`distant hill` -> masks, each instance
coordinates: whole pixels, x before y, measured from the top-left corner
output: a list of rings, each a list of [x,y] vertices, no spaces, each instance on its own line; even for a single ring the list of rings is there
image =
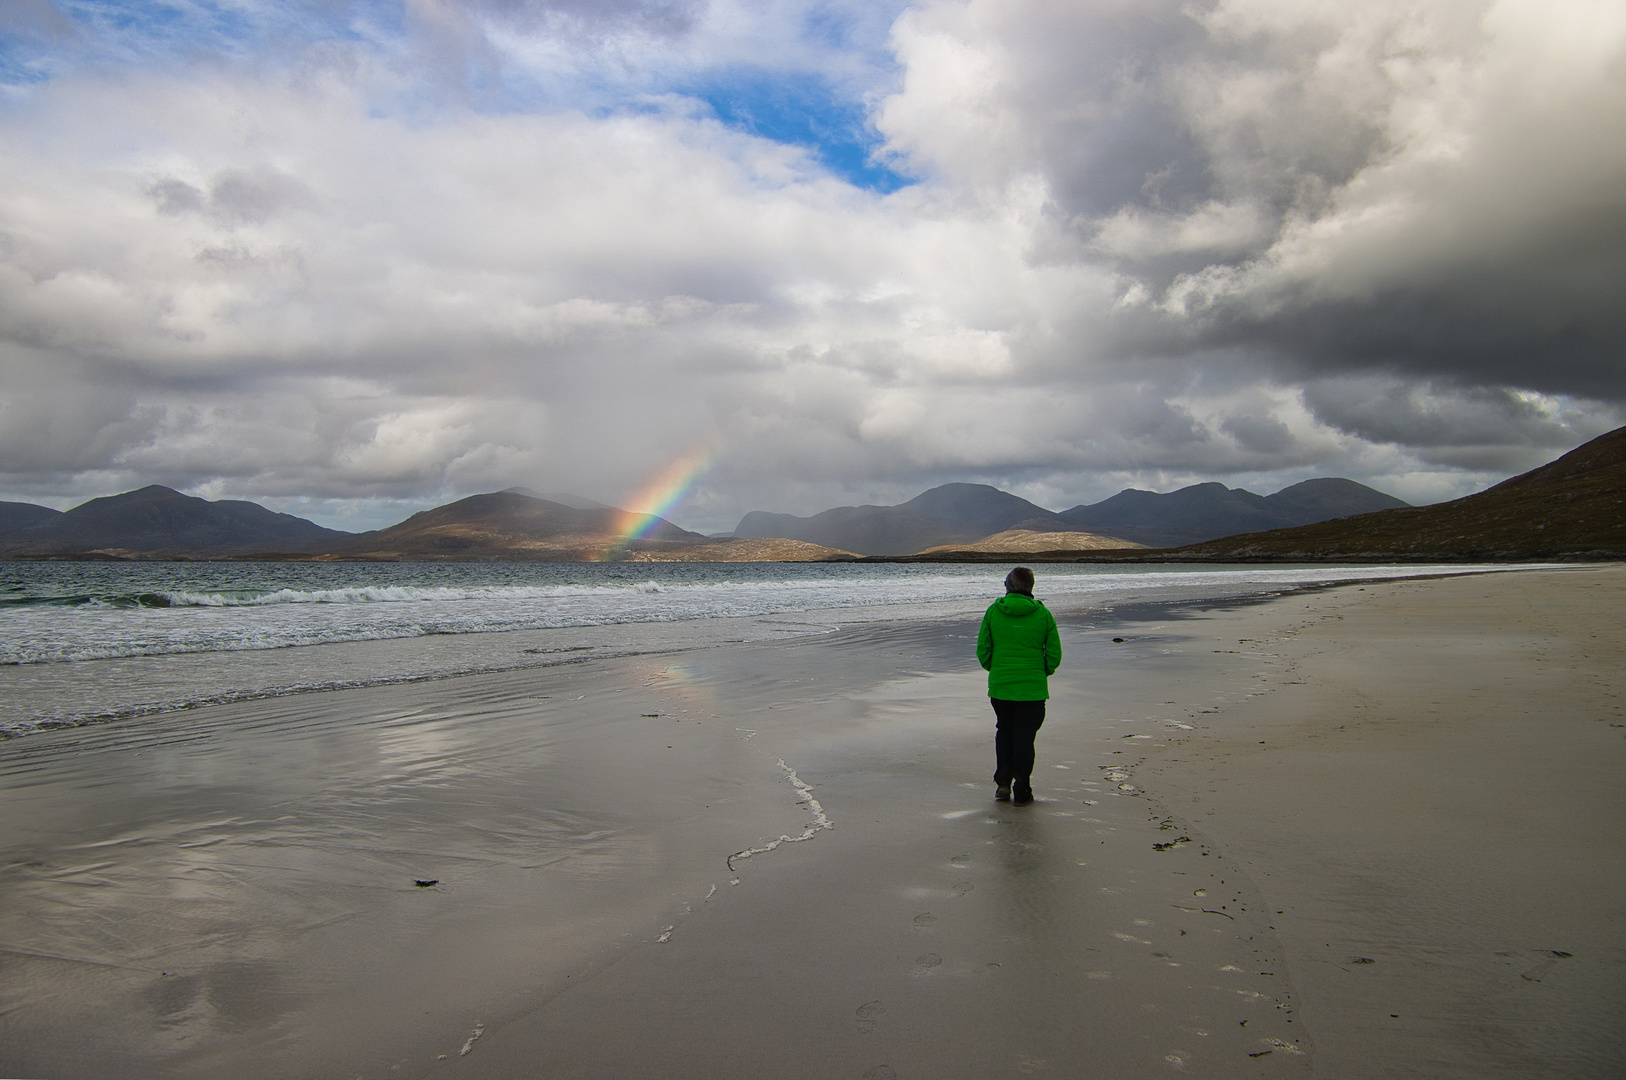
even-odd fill
[[[1156,553],[1155,558],[1185,560],[1411,559],[1437,561],[1592,559],[1626,559],[1626,427],[1592,440],[1551,463],[1459,500],[1418,508],[1393,509],[1299,527],[1242,535]]]
[[[54,509],[34,504],[0,501],[0,536],[19,530],[39,526],[61,516],[61,512]]]
[[[953,483],[934,488],[898,506],[842,506],[808,517],[754,511],[746,514],[734,531],[741,538],[784,537],[867,555],[906,555],[935,546],[973,543],[995,533],[1019,527],[1037,531],[1078,531],[1076,527],[1036,504],[988,485]]]
[[[1056,514],[1071,527],[1131,540],[1151,547],[1175,547],[1241,533],[1310,524],[1352,515],[1408,507],[1405,502],[1354,481],[1338,478],[1305,480],[1267,497],[1211,481],[1162,494],[1129,488],[1099,503],[1074,507]]]
[[[951,554],[1023,554],[1053,551],[1079,552],[1101,550],[1144,550],[1144,545],[1091,533],[1038,531],[1023,529],[1012,529],[993,534],[973,543],[962,545],[946,545],[925,549],[920,555],[941,556]]]
[[[1318,478],[1292,485],[1266,497],[1265,501],[1276,511],[1297,519],[1293,525],[1308,524],[1382,510],[1408,508],[1411,504],[1365,485],[1343,478]]]
[[[314,553],[354,540],[354,534],[327,529],[305,519],[275,512],[251,502],[231,500],[211,501],[186,495],[163,486],[155,485],[90,501],[29,526],[0,534],[0,553],[13,558],[111,551],[151,556],[156,554],[221,555],[261,552]]]
[[[369,534],[330,553],[340,557],[406,559],[478,559],[584,561],[600,558],[620,537],[630,516],[614,508],[578,508],[509,490],[473,496],[414,515],[392,527]],[[634,550],[655,550],[668,547],[713,542],[656,517],[653,528],[645,530],[646,538],[633,545]]]

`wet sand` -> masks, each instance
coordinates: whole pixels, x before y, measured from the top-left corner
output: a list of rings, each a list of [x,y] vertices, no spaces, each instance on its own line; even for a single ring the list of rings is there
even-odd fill
[[[46,1077],[931,1077],[1620,1076],[1625,1059],[1616,1020],[1626,1002],[1626,819],[1619,621],[1626,571],[1591,568],[1345,587],[1252,604],[1064,616],[1065,663],[1040,740],[1039,802],[1025,809],[991,802],[990,718],[966,623],[904,623],[810,638],[226,705],[14,740],[0,765],[0,1075]]]

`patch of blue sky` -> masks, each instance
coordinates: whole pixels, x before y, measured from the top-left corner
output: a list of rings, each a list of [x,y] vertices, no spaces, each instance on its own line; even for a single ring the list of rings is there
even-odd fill
[[[180,2],[152,2],[148,0],[58,0],[58,8],[71,20],[76,32],[69,45],[131,61],[203,50],[239,53],[252,48],[262,34],[263,12],[240,5],[191,0]]]
[[[60,72],[64,66],[55,50],[42,48],[39,39],[32,34],[0,31],[0,87],[19,87],[48,80]]]
[[[816,1],[809,4],[800,22],[799,36],[804,43],[833,53],[858,54],[881,67],[891,66],[890,33],[896,19],[910,4],[905,0],[850,0],[843,2]]]
[[[915,183],[912,179],[892,169],[875,155],[883,140],[870,123],[865,102],[840,92],[827,78],[819,74],[738,68],[710,75],[697,84],[681,88],[684,93],[705,102],[724,125],[773,141],[803,147],[827,170],[858,187],[884,194]]]
[[[399,28],[399,5],[373,0],[328,5],[270,0],[54,0],[59,20],[38,20],[0,32],[0,80],[35,81],[88,65],[115,64],[134,66],[157,65],[208,54],[245,57],[324,40],[362,40],[373,37],[378,26]]]
[[[577,108],[614,113],[651,94],[676,93],[704,102],[721,123],[751,135],[802,148],[827,171],[860,188],[885,194],[915,182],[876,156],[883,141],[870,122],[862,90],[886,79],[892,61],[884,45],[896,2],[869,5],[813,3],[803,13],[794,35],[813,52],[801,58],[826,70],[745,65],[674,72],[632,85],[593,61],[590,51],[553,78],[504,63],[500,50],[486,54],[493,64],[472,63],[461,74],[462,90],[451,98],[480,109],[501,112]],[[55,0],[56,16],[28,25],[0,23],[0,86],[25,95],[29,86],[89,66],[164,67],[211,57],[270,64],[294,59],[314,44],[344,41],[388,55],[406,46],[412,35],[399,0]],[[447,102],[445,72],[425,70],[425,80],[402,83],[375,104],[375,115],[432,115]]]

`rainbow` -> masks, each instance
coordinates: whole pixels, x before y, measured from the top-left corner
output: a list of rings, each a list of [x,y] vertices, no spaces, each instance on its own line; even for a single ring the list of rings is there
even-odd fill
[[[662,518],[687,497],[712,463],[713,454],[710,449],[700,448],[683,455],[668,465],[639,489],[628,501],[628,508],[622,511],[614,526],[615,538],[602,554],[599,561],[614,561],[620,558],[632,544],[647,537],[659,524]]]

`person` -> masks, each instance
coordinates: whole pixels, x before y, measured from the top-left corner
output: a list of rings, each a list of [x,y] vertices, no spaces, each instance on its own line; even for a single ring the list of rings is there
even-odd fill
[[[989,606],[980,625],[976,649],[978,661],[988,673],[988,692],[995,715],[996,799],[1023,805],[1033,802],[1031,778],[1035,757],[1034,739],[1044,720],[1048,689],[1048,677],[1057,670],[1062,656],[1057,625],[1051,612],[1033,596],[1035,578],[1031,568],[1015,567],[1005,579],[1006,595]]]

